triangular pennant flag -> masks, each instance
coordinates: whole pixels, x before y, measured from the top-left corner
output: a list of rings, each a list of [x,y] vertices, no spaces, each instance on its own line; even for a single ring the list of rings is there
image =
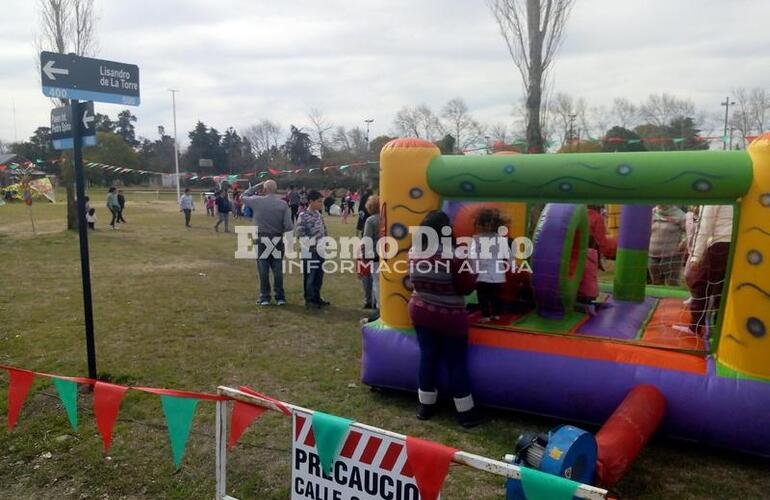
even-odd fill
[[[74,431],[77,431],[78,422],[77,407],[77,383],[71,380],[54,377],[52,380],[67,414],[70,424]]]
[[[266,408],[249,404],[239,401],[234,401],[234,404],[231,416],[231,429],[228,444],[228,448],[232,448],[246,429],[268,409]]]
[[[524,467],[520,467],[521,481],[526,500],[571,500],[580,483],[558,476],[551,474]]]
[[[311,423],[313,432],[315,439],[316,448],[320,461],[322,469],[326,475],[331,475],[334,461],[337,457],[347,435],[352,420],[316,411],[313,415]]]
[[[407,436],[406,441],[407,461],[413,473],[422,500],[435,500],[439,494],[453,457],[458,450],[441,444],[413,437]]]
[[[122,400],[128,387],[121,386],[97,381],[95,385],[93,398],[94,412],[97,426],[103,440],[104,453],[107,454],[111,445],[113,428],[117,417]]]
[[[195,398],[189,398],[173,396],[161,395],[161,401],[168,428],[174,462],[177,469],[181,468],[181,462],[189,435],[196,406],[199,400]]]
[[[10,432],[14,427],[21,410],[24,401],[34,379],[35,374],[32,372],[8,368],[9,378],[8,401],[8,431]]]

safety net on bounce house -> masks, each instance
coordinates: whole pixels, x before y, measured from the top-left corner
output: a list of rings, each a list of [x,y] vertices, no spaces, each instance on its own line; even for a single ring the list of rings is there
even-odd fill
[[[381,319],[363,326],[362,380],[371,386],[416,391],[420,348],[407,310],[411,292],[406,261],[412,243],[409,227],[418,225],[429,211],[442,210],[452,217],[455,238],[472,235],[474,217],[480,208],[497,208],[507,221],[508,238],[531,237],[532,253],[525,259],[514,258],[500,295],[505,308],[499,319],[487,320],[469,307],[468,369],[475,399],[483,405],[524,411],[595,424],[604,423],[636,386],[653,387],[664,399],[659,434],[770,456],[770,339],[767,334],[770,311],[770,221],[770,134],[756,139],[748,151],[459,156],[442,156],[433,144],[417,139],[397,139],[384,146],[381,155],[382,234],[398,241],[398,250],[382,258],[380,268]],[[587,268],[598,266],[598,293],[589,301],[579,300],[579,289]],[[680,224],[682,239],[661,256],[656,233]],[[698,244],[712,272],[685,272],[685,264]],[[699,243],[685,240],[687,223],[695,240],[725,223],[732,224],[731,235],[719,241],[704,235]],[[596,214],[602,217],[613,245],[598,244],[591,231]],[[446,394],[448,379],[444,368],[438,390]]]

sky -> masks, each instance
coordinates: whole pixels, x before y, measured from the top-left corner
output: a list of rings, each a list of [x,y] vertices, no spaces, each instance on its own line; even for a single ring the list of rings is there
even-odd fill
[[[315,107],[336,125],[365,127],[364,119],[373,119],[370,136],[393,133],[393,116],[404,106],[426,104],[437,111],[451,98],[463,97],[474,117],[484,123],[514,123],[514,106],[521,98],[523,84],[485,0],[304,1],[214,0],[97,0],[99,58],[134,64],[140,67],[141,105],[130,110],[138,117],[137,135],[155,139],[159,124],[172,133],[173,123],[170,88],[177,89],[177,125],[181,144],[198,120],[223,131],[231,125],[240,130],[267,118],[288,129],[290,124],[309,128],[308,112]],[[694,101],[699,111],[716,117],[725,110],[719,105],[734,87],[767,87],[770,83],[770,38],[767,34],[770,4],[769,0],[576,0],[552,73],[554,90],[585,98],[589,105],[611,107],[612,98],[625,97],[638,104],[650,94],[665,92]],[[37,1],[3,0],[0,36],[0,141],[26,140],[38,126],[49,125],[52,102],[42,95],[36,64]],[[96,111],[114,116],[126,107],[96,102]]]

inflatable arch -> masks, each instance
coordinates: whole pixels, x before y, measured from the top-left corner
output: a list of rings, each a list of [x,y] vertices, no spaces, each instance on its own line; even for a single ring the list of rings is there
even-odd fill
[[[419,350],[406,307],[410,294],[404,263],[411,243],[408,227],[418,225],[428,211],[439,209],[456,212],[467,203],[499,203],[524,220],[523,203],[549,203],[540,220],[532,259],[532,287],[538,310],[506,325],[472,325],[469,335],[469,366],[475,397],[484,404],[593,423],[603,423],[634,385],[654,384],[668,398],[668,412],[661,429],[662,434],[770,456],[770,257],[770,134],[756,139],[747,152],[669,152],[479,156],[442,156],[433,144],[419,139],[398,139],[386,144],[381,153],[381,194],[384,231],[399,242],[399,252],[386,262],[381,277],[381,319],[363,326],[362,381],[370,385],[415,391]],[[682,310],[682,298],[664,297],[645,285],[651,205],[658,203],[683,205],[724,204],[734,205],[734,236],[718,325],[709,325],[708,339],[660,336],[651,321]],[[579,281],[586,242],[584,203],[622,204],[611,307],[593,318],[579,318],[574,311],[575,279]],[[520,221],[512,236],[526,231]]]

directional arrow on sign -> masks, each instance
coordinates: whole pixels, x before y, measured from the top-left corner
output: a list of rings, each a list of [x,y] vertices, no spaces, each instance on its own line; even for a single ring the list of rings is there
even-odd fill
[[[70,70],[62,68],[54,68],[55,61],[50,60],[43,66],[42,70],[50,80],[56,80],[55,74],[68,75]]]
[[[83,124],[84,129],[88,130],[90,128],[89,124],[94,121],[95,117],[93,115],[89,115],[88,110],[89,112],[88,108],[86,108],[83,114],[82,122]]]
[[[73,129],[75,125],[79,125],[78,120],[82,125],[80,133],[81,137],[81,143],[83,147],[96,145],[95,114],[93,102],[84,102],[79,105],[80,111],[80,116],[73,118],[70,106],[55,108],[51,111],[51,137],[54,149],[73,149],[74,145],[72,128]]]

